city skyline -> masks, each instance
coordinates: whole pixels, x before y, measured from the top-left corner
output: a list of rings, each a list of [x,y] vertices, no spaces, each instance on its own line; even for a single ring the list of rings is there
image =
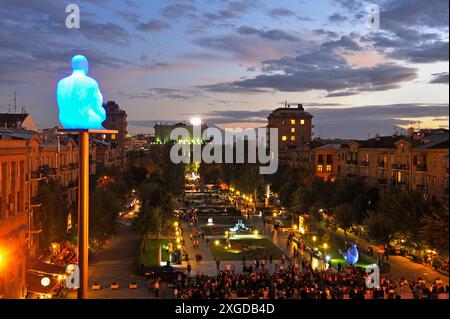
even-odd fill
[[[390,134],[397,128],[405,128],[412,124],[423,127],[448,127],[448,2],[433,0],[425,9],[411,1],[288,1],[278,4],[258,0],[226,1],[141,2],[128,0],[112,1],[75,1],[80,8],[80,29],[65,28],[66,6],[72,2],[47,0],[39,4],[5,0],[0,11],[2,17],[0,37],[3,52],[0,56],[0,112],[8,112],[8,104],[14,105],[14,90],[18,93],[18,112],[23,106],[33,116],[40,128],[58,125],[55,92],[57,80],[68,74],[67,64],[74,53],[86,54],[91,62],[90,73],[98,80],[105,100],[114,100],[128,112],[131,133],[145,132],[148,122],[186,120],[193,116],[200,116],[212,125],[249,127],[264,126],[271,109],[286,101],[302,103],[314,117],[315,137],[367,138],[368,134]],[[380,8],[381,29],[368,29],[364,22],[367,3],[376,3]]]

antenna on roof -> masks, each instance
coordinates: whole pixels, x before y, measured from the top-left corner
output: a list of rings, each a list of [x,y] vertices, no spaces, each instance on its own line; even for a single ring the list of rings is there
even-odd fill
[[[14,113],[17,113],[17,91],[14,91]]]

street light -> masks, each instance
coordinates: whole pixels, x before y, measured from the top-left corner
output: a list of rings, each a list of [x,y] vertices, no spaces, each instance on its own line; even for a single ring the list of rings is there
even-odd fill
[[[325,256],[327,252],[328,245],[329,244],[325,243],[323,245],[325,252]]]

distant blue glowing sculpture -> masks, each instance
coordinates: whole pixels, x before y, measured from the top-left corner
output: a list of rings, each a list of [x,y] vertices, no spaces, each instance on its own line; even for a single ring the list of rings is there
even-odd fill
[[[73,74],[59,81],[57,88],[57,100],[59,108],[59,119],[63,127],[67,129],[104,129],[102,123],[106,117],[105,110],[102,105],[103,98],[100,92],[98,84],[94,79],[87,76],[88,68],[88,63],[87,58],[81,55],[76,55],[71,59]]]
[[[351,265],[355,265],[357,262],[359,258],[359,254],[358,252],[357,245],[353,243],[351,243],[349,249],[345,252],[340,251],[342,250],[338,250],[341,255],[343,256],[347,263]]]

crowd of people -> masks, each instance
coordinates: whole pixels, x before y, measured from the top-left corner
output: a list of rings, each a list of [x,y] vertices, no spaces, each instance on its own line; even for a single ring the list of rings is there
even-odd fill
[[[400,299],[404,296],[408,295],[418,299],[448,297],[448,288],[436,283],[429,287],[421,280],[409,283],[404,278],[397,281],[390,281],[384,278],[381,279],[380,287],[376,289],[367,289],[366,284],[366,273],[362,269],[351,268],[338,272],[330,270],[316,270],[307,264],[299,272],[291,263],[286,269],[272,273],[262,270],[255,270],[251,272],[239,273],[232,270],[223,270],[218,272],[216,276],[208,276],[201,274],[194,276],[180,276],[174,284],[173,294],[174,298],[185,299],[234,299],[238,298],[261,299],[377,299]]]
[[[308,246],[301,241],[290,259],[283,254],[281,263],[274,263],[275,267],[271,267],[273,257],[257,259],[247,262],[243,258],[242,263],[242,272],[236,271],[235,266],[227,263],[222,271],[220,260],[215,259],[217,272],[216,276],[208,276],[204,274],[191,275],[191,266],[188,262],[187,273],[179,276],[173,287],[173,299],[234,299],[238,298],[261,299],[398,299],[405,298],[426,299],[448,298],[449,286],[444,286],[437,280],[431,286],[421,279],[411,282],[402,277],[397,280],[390,280],[384,277],[380,278],[380,287],[371,289],[367,288],[366,281],[367,274],[364,269],[353,267],[342,269],[342,265],[338,265],[337,269],[313,269],[312,260],[315,251],[310,251]],[[183,216],[183,220],[190,223],[192,231],[190,237],[194,250],[198,250],[198,241],[205,238],[197,229],[198,216],[192,211],[190,214]],[[289,234],[286,245],[291,246],[294,239],[294,234]],[[200,263],[202,258],[199,252],[195,257],[196,263]],[[309,261],[304,259],[303,250],[310,256]]]

